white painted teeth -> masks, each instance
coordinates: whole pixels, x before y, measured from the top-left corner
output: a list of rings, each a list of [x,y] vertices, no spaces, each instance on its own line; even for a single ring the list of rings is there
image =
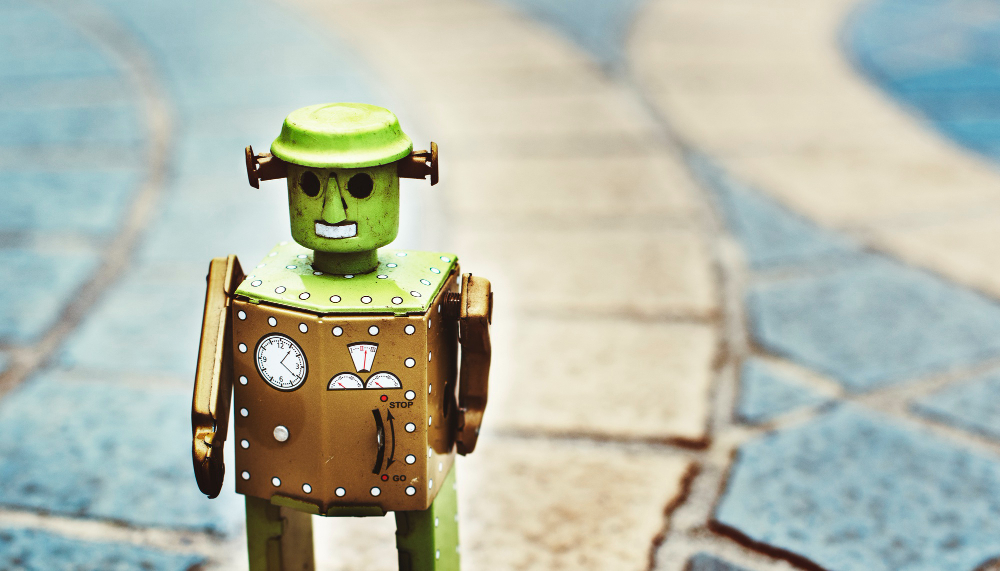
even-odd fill
[[[315,233],[320,237],[336,239],[353,237],[357,235],[357,227],[356,223],[343,224],[339,225],[333,225],[327,224],[317,221],[315,224]]]

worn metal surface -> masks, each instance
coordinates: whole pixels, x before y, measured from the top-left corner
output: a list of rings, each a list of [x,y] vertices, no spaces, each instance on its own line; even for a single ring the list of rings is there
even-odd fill
[[[233,344],[235,387],[236,492],[274,501],[275,495],[306,504],[291,504],[314,513],[339,515],[337,508],[378,508],[383,511],[427,509],[453,464],[456,422],[457,324],[439,310],[447,294],[458,290],[457,270],[448,274],[427,312],[405,316],[337,313],[320,315],[306,311],[240,299],[233,301]],[[324,280],[351,282],[325,275]]]
[[[446,253],[385,249],[378,251],[378,267],[373,272],[357,275],[317,275],[312,266],[314,252],[291,242],[282,242],[273,249],[239,286],[235,293],[253,302],[265,302],[322,314],[343,313],[389,313],[399,315],[426,312],[457,263],[456,255]]]
[[[194,470],[200,490],[211,498],[217,497],[221,489],[225,471],[222,455],[228,429],[233,380],[231,344],[227,342],[231,337],[231,293],[244,276],[238,260],[233,254],[225,258],[216,258],[210,263],[201,337],[192,406],[193,456]]]

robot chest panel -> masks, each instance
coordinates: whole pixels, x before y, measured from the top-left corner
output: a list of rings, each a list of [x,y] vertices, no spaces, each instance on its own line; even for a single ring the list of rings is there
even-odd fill
[[[339,504],[377,504],[387,509],[423,509],[428,502],[427,465],[450,455],[453,441],[454,394],[457,328],[435,312],[411,316],[321,316],[291,309],[236,300],[233,309],[234,372],[236,377],[234,394],[237,492],[268,499],[276,494],[327,506]]]

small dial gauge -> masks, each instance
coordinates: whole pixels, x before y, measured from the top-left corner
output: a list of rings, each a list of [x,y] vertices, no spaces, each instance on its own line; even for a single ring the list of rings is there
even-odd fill
[[[370,372],[378,349],[378,343],[353,343],[347,346],[357,372]]]
[[[369,377],[364,388],[371,389],[378,389],[401,388],[401,382],[399,378],[393,374],[388,372],[378,372]]]
[[[328,390],[359,389],[364,388],[364,384],[360,377],[350,372],[344,372],[333,377],[328,384]]]
[[[257,345],[255,352],[255,361],[258,372],[263,379],[274,388],[284,391],[291,391],[300,387],[304,382],[308,373],[307,362],[304,352],[298,344],[290,338],[281,334],[270,334],[261,338]]]

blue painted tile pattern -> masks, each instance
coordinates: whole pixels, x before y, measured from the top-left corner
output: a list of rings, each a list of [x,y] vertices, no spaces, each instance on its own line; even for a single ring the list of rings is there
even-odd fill
[[[841,571],[911,571],[970,570],[1000,552],[1000,458],[976,454],[913,427],[897,425],[883,418],[845,405],[804,425],[752,441],[740,449],[723,498],[715,514],[716,521],[755,541],[804,556],[823,568]]]
[[[205,561],[203,557],[187,554],[172,553],[126,544],[82,541],[64,538],[47,532],[28,529],[4,527],[0,529],[0,569],[15,571],[183,571],[192,570]]]
[[[781,414],[803,407],[820,405],[830,400],[826,397],[776,371],[762,360],[752,358],[745,361],[741,370],[740,393],[736,408],[736,416],[740,421],[752,424],[758,424],[766,422]]]
[[[242,516],[237,495],[229,493],[210,501],[194,486],[190,456],[190,389],[186,387],[136,387],[56,373],[29,381],[0,401],[0,459],[0,504],[79,517],[108,519],[140,525],[203,530],[219,533],[232,532]]]
[[[0,173],[0,231],[13,232],[76,232],[106,236],[116,233],[126,208],[139,182],[139,173],[133,170],[106,170],[59,172],[32,170],[7,170]]]
[[[624,45],[635,14],[642,4],[642,0],[619,0],[611,2],[603,0],[503,0],[507,3],[524,10],[536,18],[558,29],[581,47],[589,52],[594,59],[606,67],[613,68],[621,64],[624,57]]]
[[[688,565],[685,571],[750,571],[743,567],[735,565],[726,561],[705,553],[698,553],[689,560]]]
[[[94,4],[133,35],[158,74],[174,119],[166,186],[129,269],[101,298],[63,345],[55,365],[0,400],[0,504],[72,516],[116,520],[130,525],[193,529],[231,535],[243,519],[240,499],[229,486],[215,501],[202,497],[193,478],[190,455],[190,384],[195,364],[208,258],[235,252],[250,263],[288,235],[284,181],[266,183],[260,191],[247,187],[242,148],[250,142],[265,151],[287,112],[320,101],[359,100],[394,107],[372,90],[347,45],[268,2],[168,0],[138,3],[122,0],[99,0]],[[36,149],[57,159],[63,146],[86,143],[111,147],[144,147],[147,134],[137,93],[109,94],[108,85],[130,85],[119,69],[89,65],[74,76],[65,68],[95,50],[85,40],[37,48],[47,59],[30,73],[14,70],[0,80],[18,88],[0,95],[0,144]],[[88,170],[0,169],[0,183],[13,191],[0,199],[0,228],[15,235],[90,235],[98,246],[115,232],[146,173],[144,160],[117,170],[98,165]],[[0,4],[0,61],[17,59],[25,43],[46,37],[47,30],[29,30],[48,21],[40,9],[14,0]],[[83,81],[91,103],[72,103],[52,96],[34,101],[30,93]],[[37,287],[0,297],[14,312]],[[4,254],[38,262],[45,252],[0,250],[0,263]],[[5,28],[5,16],[22,19],[28,33]],[[65,291],[47,300],[53,308],[63,307]],[[0,336],[7,320],[0,304]],[[59,286],[59,275],[44,277]]]
[[[795,214],[743,183],[735,179],[712,162],[708,157],[696,152],[688,152],[686,156],[687,163],[702,186],[713,192],[731,231],[742,245],[750,267],[756,270],[784,268],[799,265],[835,261],[856,257],[861,253],[858,247],[847,239],[835,233],[818,228],[814,224]]]
[[[995,372],[941,389],[918,400],[911,407],[915,412],[962,429],[1000,440],[1000,373]]]
[[[844,48],[859,70],[895,98],[919,114],[942,133],[971,149],[996,160],[1000,159],[1000,52],[1000,4],[979,0],[879,0],[863,4],[847,22],[842,35]]]
[[[37,340],[55,323],[64,307],[82,284],[90,278],[98,263],[96,256],[85,252],[49,253],[20,248],[0,249],[0,265],[6,277],[5,293],[0,298],[0,342],[29,343]]]
[[[850,391],[862,392],[969,365],[1000,356],[1000,305],[992,301],[933,276],[883,259],[874,260],[825,274],[803,276],[754,286],[747,298],[753,337],[767,350],[824,373],[839,381]]]

